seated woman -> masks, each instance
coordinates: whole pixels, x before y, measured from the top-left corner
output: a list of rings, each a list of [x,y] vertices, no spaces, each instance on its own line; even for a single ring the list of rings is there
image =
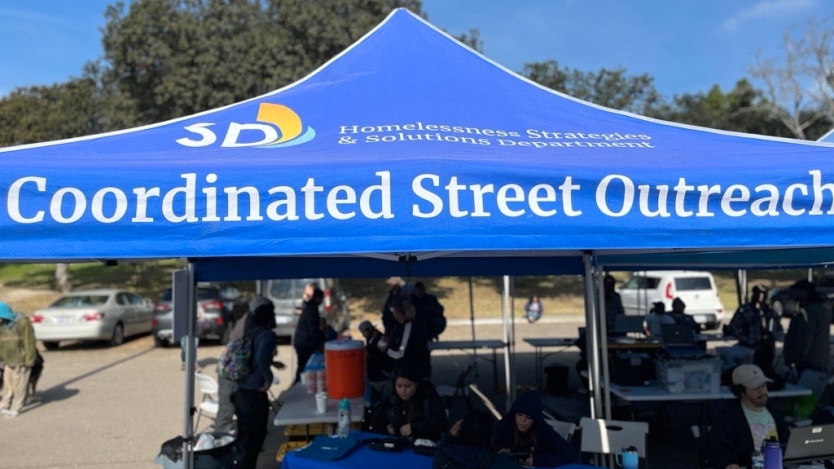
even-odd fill
[[[394,374],[394,393],[378,405],[373,416],[370,431],[391,436],[401,436],[416,439],[420,438],[438,441],[443,433],[447,428],[447,419],[442,400],[433,385],[429,381],[418,379],[409,368],[398,368]]]
[[[541,402],[535,391],[531,390],[520,395],[516,400],[507,414],[496,424],[493,439],[493,448],[500,453],[529,455],[520,460],[522,466],[553,467],[579,462],[580,458],[578,454],[567,441],[563,438],[545,421]]]

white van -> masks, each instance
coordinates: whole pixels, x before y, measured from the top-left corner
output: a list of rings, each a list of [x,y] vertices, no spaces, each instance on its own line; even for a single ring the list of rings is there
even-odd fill
[[[654,303],[662,301],[665,305],[667,311],[671,311],[671,305],[674,298],[679,297],[686,305],[685,312],[693,317],[697,323],[703,324],[705,329],[716,329],[721,326],[724,315],[724,307],[719,297],[715,281],[711,273],[702,271],[642,271],[634,272],[629,279],[618,288],[626,315],[644,315],[648,313]]]

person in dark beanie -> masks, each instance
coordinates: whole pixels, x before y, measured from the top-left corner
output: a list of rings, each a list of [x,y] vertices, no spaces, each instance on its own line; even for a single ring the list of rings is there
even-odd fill
[[[537,394],[533,389],[520,395],[502,419],[496,423],[493,440],[493,449],[500,453],[529,453],[528,457],[519,463],[524,466],[545,467],[555,467],[579,462],[579,455],[566,440],[562,437],[545,421],[542,404]]]
[[[494,419],[489,413],[478,410],[472,410],[463,418],[454,423],[448,432],[444,434],[433,457],[432,468],[437,469],[477,468],[492,469],[519,469],[520,465],[506,454],[498,454],[493,451],[491,445],[493,439]]]
[[[276,351],[276,336],[273,330],[276,325],[273,303],[268,301],[258,306],[252,313],[251,324],[244,334],[252,339],[252,373],[242,381],[238,382],[238,388],[232,397],[237,418],[237,432],[236,443],[238,451],[243,455],[238,467],[246,469],[256,469],[258,456],[266,439],[269,411],[269,402],[267,392],[273,382],[272,361]]]

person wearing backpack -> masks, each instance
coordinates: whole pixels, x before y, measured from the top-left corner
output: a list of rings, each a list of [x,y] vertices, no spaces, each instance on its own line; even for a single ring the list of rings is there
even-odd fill
[[[444,307],[438,300],[436,296],[427,293],[423,282],[418,282],[414,284],[413,292],[411,295],[411,301],[416,310],[415,327],[423,327],[426,331],[426,335],[429,340],[438,340],[440,334],[445,330],[447,323],[444,313]]]
[[[250,373],[243,379],[238,379],[237,388],[232,397],[237,418],[237,427],[236,446],[242,458],[238,467],[244,469],[255,469],[258,457],[266,437],[269,412],[269,404],[267,392],[273,382],[272,361],[276,351],[275,321],[274,306],[271,301],[265,300],[252,312],[251,325],[244,331],[244,336],[251,339],[251,362]]]

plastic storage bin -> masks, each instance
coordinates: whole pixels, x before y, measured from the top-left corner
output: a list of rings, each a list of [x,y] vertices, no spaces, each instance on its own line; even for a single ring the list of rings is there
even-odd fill
[[[666,390],[672,393],[717,393],[720,388],[721,358],[715,357],[706,359],[690,360],[655,360],[657,379]]]
[[[742,364],[752,364],[754,358],[755,350],[751,348],[739,345],[735,345],[730,347],[715,347],[718,353],[722,363],[721,368],[722,372]]]

